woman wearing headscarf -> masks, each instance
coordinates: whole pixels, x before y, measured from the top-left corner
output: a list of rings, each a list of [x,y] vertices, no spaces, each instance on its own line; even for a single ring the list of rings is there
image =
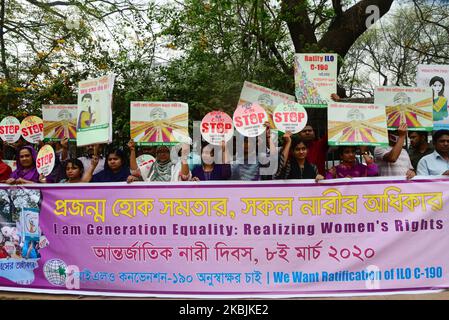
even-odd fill
[[[181,161],[177,161],[176,163],[173,163],[171,157],[171,149],[168,147],[163,145],[157,147],[156,152],[156,161],[152,166],[147,177],[143,177],[144,182],[145,181],[168,182],[173,181],[186,181],[191,179],[191,175],[187,161],[188,152],[189,146],[186,144],[182,144],[182,152]],[[141,180],[137,177],[133,176],[129,176],[127,181],[130,182],[137,181]]]
[[[95,167],[98,163],[97,157],[95,155],[92,161],[92,165],[86,173],[82,180],[84,181],[97,182],[118,182],[127,181],[127,179],[130,174],[130,169],[126,162],[126,158],[123,150],[119,149],[115,149],[108,152],[106,158],[103,170],[96,174],[92,176]]]
[[[39,183],[39,174],[36,168],[36,162],[37,154],[33,147],[29,146],[23,146],[18,149],[16,160],[17,169],[13,172],[10,177],[5,183],[10,184],[20,184]]]

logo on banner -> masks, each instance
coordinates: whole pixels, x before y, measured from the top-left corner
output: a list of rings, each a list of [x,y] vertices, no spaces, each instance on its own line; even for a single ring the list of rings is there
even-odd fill
[[[64,286],[66,282],[66,276],[67,266],[65,262],[59,259],[51,259],[46,262],[44,266],[43,270],[45,277],[49,283],[55,286]]]

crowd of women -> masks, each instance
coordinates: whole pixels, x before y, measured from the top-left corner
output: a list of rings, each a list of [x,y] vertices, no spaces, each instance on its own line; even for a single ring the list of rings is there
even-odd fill
[[[449,175],[449,130],[440,130],[434,133],[432,146],[428,141],[426,132],[409,132],[410,145],[407,151],[404,147],[407,136],[407,127],[403,123],[396,132],[390,130],[389,135],[390,146],[373,148],[349,146],[338,147],[339,164],[326,169],[328,152],[327,135],[317,139],[313,129],[309,124],[299,133],[294,135],[287,131],[282,137],[282,145],[279,149],[274,144],[268,126],[265,135],[259,136],[256,145],[264,139],[268,147],[263,151],[267,154],[277,155],[275,170],[265,175],[261,169],[270,165],[260,161],[260,157],[254,157],[256,149],[260,153],[260,148],[251,144],[251,139],[243,139],[243,153],[230,154],[227,149],[229,145],[224,143],[218,148],[221,154],[218,163],[214,163],[216,149],[206,144],[202,145],[201,156],[195,156],[189,145],[183,144],[176,160],[172,156],[171,147],[165,145],[149,148],[140,148],[139,153],[133,140],[128,143],[129,155],[121,149],[111,149],[106,151],[103,157],[98,154],[98,148],[89,145],[85,157],[70,157],[67,139],[60,144],[55,167],[50,175],[46,177],[39,175],[36,166],[36,151],[33,146],[22,143],[16,145],[16,170],[12,171],[10,167],[0,160],[0,182],[8,184],[103,182],[126,182],[145,181],[150,182],[228,180],[239,180],[250,181],[280,179],[313,179],[317,182],[324,179],[382,176],[404,176],[411,180],[416,174],[427,175]],[[136,162],[137,153],[155,156],[155,161],[148,173],[142,174]]]

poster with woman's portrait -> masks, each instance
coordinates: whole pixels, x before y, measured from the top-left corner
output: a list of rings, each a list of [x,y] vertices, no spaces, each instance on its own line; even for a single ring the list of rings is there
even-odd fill
[[[139,102],[131,102],[130,119],[131,138],[139,145],[175,145],[181,142],[189,143],[188,124],[188,104],[180,102],[152,102],[143,101]]]
[[[448,99],[449,95],[449,88],[447,88],[449,81],[449,65],[418,65],[417,72],[417,85],[421,87],[431,87],[433,94],[433,114],[434,130],[449,129]]]
[[[108,75],[102,77],[79,82],[78,94],[76,131],[77,137],[77,146],[82,146],[100,143],[112,143],[112,97],[115,75]]]

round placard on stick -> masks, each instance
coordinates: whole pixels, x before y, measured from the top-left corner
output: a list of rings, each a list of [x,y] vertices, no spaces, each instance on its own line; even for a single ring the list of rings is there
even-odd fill
[[[246,103],[238,106],[234,113],[233,118],[233,122],[235,127],[238,132],[244,136],[249,137],[254,137],[258,136],[263,133],[266,129],[264,124],[268,121],[268,117],[266,111],[259,105],[255,103]]]
[[[155,162],[156,161],[154,157],[150,155],[146,154],[144,154],[136,158],[136,161],[141,173],[141,175],[144,179],[148,177],[149,175],[150,170],[152,166]]]
[[[275,124],[277,129],[284,132],[289,131],[294,134],[299,132],[306,126],[308,119],[307,113],[304,107],[298,103],[286,104],[283,103],[278,105],[275,109],[273,113],[273,120]]]
[[[220,145],[223,141],[226,142],[232,139],[234,131],[233,121],[231,117],[227,114],[221,111],[212,111],[207,114],[202,120],[201,125],[201,133],[203,138],[209,143],[213,145]]]
[[[52,172],[55,165],[55,156],[54,149],[49,145],[44,145],[39,151],[37,156],[36,163],[36,168],[39,174],[41,174],[45,176],[47,176]]]
[[[20,139],[21,131],[20,129],[21,127],[20,121],[16,118],[11,116],[6,116],[0,123],[0,136],[2,140],[8,143],[13,143]]]
[[[22,121],[21,126],[21,132],[24,139],[29,142],[33,144],[43,140],[43,127],[44,127],[42,119],[36,116],[28,116]]]

